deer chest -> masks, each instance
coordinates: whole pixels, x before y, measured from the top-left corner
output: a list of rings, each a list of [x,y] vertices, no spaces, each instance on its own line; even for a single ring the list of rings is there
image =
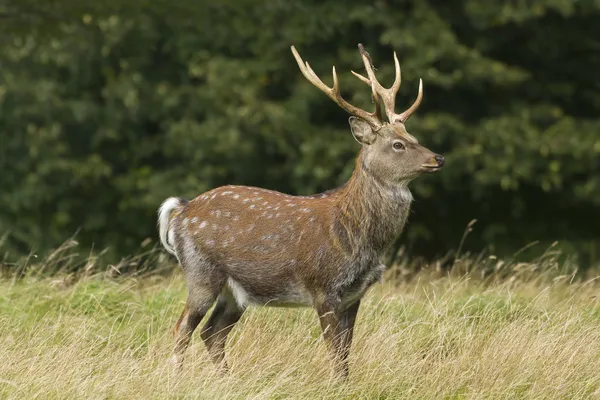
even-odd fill
[[[342,309],[353,303],[362,297],[368,288],[373,284],[381,279],[382,275],[386,268],[386,266],[380,263],[376,263],[363,268],[357,269],[353,271],[349,271],[342,281],[339,287],[340,298],[342,303]]]

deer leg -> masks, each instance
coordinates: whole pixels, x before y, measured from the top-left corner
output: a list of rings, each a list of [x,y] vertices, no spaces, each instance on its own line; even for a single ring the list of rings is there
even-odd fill
[[[359,305],[358,301],[345,310],[339,311],[339,302],[329,301],[324,301],[316,307],[326,344],[333,356],[335,369],[336,373],[344,379],[348,378],[348,359],[353,333],[354,325]]]
[[[191,340],[192,334],[208,310],[212,305],[217,297],[220,289],[218,281],[212,284],[201,284],[197,282],[193,283],[188,280],[188,296],[184,310],[173,330],[175,338],[175,343],[174,354],[172,360],[177,367],[181,367],[184,359],[184,354]]]
[[[228,334],[239,320],[244,312],[243,308],[239,307],[229,290],[225,289],[219,296],[216,305],[202,331],[201,336],[214,363],[223,368],[224,372],[229,370],[225,359],[225,346]]]
[[[346,364],[346,369],[351,346],[352,343],[354,327],[358,310],[360,305],[360,300],[358,300],[344,311],[341,313],[340,320],[341,321],[340,326],[345,327],[342,331],[342,357]]]

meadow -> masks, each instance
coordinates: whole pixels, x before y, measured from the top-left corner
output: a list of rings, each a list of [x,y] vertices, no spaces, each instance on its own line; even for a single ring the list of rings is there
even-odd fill
[[[462,258],[450,272],[433,262],[418,269],[404,261],[393,267],[382,282],[370,289],[361,306],[351,356],[350,380],[342,383],[334,377],[313,309],[249,308],[230,336],[227,348],[231,374],[222,374],[211,364],[197,330],[182,372],[175,371],[168,362],[173,343],[171,330],[185,303],[185,283],[177,267],[170,264],[154,272],[120,273],[115,266],[87,268],[73,274],[65,270],[48,273],[49,260],[22,268],[20,274],[5,274],[0,283],[0,398],[14,399],[37,398],[135,399],[139,398],[262,399],[302,398],[319,399],[376,399],[585,398],[600,398],[600,302],[597,294],[600,286],[592,277],[595,272],[577,273],[574,265],[551,252],[528,264],[482,256]]]

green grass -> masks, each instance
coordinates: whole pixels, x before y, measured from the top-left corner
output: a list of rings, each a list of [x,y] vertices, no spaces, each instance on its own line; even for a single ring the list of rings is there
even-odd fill
[[[476,279],[472,273],[459,278],[425,271],[400,284],[380,283],[369,292],[360,310],[351,359],[351,375],[348,383],[339,382],[333,375],[314,311],[307,309],[250,308],[228,339],[228,358],[232,372],[222,376],[210,362],[197,331],[183,370],[177,374],[167,361],[173,344],[171,330],[185,302],[185,283],[177,270],[165,276],[106,278],[101,275],[74,279],[64,275],[0,280],[0,398],[203,398],[269,398],[459,399],[472,398],[600,398],[600,303],[597,295],[599,287],[595,282],[570,282],[570,278],[557,276],[537,279]]]

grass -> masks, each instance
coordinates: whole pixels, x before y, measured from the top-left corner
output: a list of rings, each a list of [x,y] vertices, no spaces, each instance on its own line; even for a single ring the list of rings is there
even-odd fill
[[[338,382],[333,375],[314,311],[307,309],[250,308],[228,340],[228,359],[233,371],[223,376],[212,366],[197,331],[181,374],[174,372],[167,361],[172,347],[171,329],[183,308],[186,286],[178,270],[161,274],[110,278],[104,273],[76,278],[64,273],[50,277],[27,274],[18,279],[4,278],[0,283],[0,398],[79,398],[126,399],[146,398],[257,399],[308,398],[382,399],[545,398],[600,398],[600,302],[597,296],[599,285],[594,281],[575,280],[572,275],[537,271],[545,261],[530,264],[502,263],[490,258],[463,262],[463,272],[447,275],[432,268],[399,280],[402,264],[393,270],[395,279],[376,285],[365,298],[360,310],[351,359],[351,374],[349,383]]]

